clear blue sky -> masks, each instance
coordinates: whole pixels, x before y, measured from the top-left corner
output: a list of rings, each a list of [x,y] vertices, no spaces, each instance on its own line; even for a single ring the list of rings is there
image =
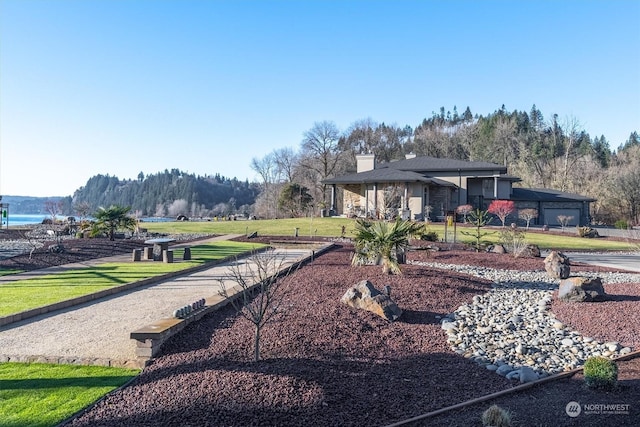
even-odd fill
[[[243,180],[258,179],[249,166],[252,157],[261,158],[275,149],[287,147],[298,149],[304,132],[317,121],[332,120],[344,131],[356,120],[367,118],[390,124],[415,126],[442,107],[486,115],[502,107],[529,111],[534,103],[549,120],[554,113],[561,118],[575,118],[592,137],[604,135],[614,150],[640,127],[640,4],[637,0],[575,1],[254,1],[124,0],[118,1],[0,0],[0,195],[69,196],[95,174],[108,174],[126,179],[174,168],[200,175],[218,173]]]

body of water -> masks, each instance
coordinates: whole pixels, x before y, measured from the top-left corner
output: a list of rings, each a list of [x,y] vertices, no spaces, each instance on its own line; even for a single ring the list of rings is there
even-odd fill
[[[44,219],[52,217],[46,214],[11,214],[10,212],[8,218],[2,218],[2,227],[7,227],[7,222],[9,227],[25,225],[32,225],[41,224]],[[165,222],[174,221],[174,218],[152,217],[147,217],[145,218],[141,218],[142,222]],[[63,220],[68,217],[60,215],[56,219]]]
[[[40,214],[11,214],[10,212],[7,218],[2,217],[2,227],[10,226],[10,227],[14,226],[27,225],[41,224],[45,218],[50,218],[50,215]]]

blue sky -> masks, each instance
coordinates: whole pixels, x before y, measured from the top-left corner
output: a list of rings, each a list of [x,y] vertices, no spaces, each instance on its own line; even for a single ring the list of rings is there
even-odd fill
[[[486,115],[502,107],[529,111],[534,103],[546,117],[575,118],[592,137],[604,135],[615,150],[640,124],[640,2],[632,0],[580,1],[325,1],[61,0],[0,0],[0,195],[69,196],[95,174],[108,174],[124,179],[174,168],[200,175],[218,173],[243,180],[259,179],[250,168],[251,157],[261,158],[275,149],[287,147],[298,149],[304,133],[317,121],[332,120],[344,131],[356,120],[367,118],[390,124],[415,126],[442,107]]]

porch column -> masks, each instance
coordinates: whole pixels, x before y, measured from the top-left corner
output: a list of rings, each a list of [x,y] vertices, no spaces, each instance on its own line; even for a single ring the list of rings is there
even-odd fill
[[[408,183],[405,183],[404,194],[404,207],[407,211],[409,209],[408,192]]]
[[[332,184],[331,189],[331,205],[330,209],[335,213],[336,197],[336,184]]]
[[[375,220],[376,219],[378,219],[378,214],[377,210],[378,204],[377,184],[378,183],[374,183],[373,185],[374,197],[374,207],[373,212]]]
[[[369,197],[368,184],[365,183],[364,185],[365,189],[365,213],[364,211],[365,218],[367,217],[369,209]]]
[[[494,176],[494,199],[497,199],[498,197],[498,177],[496,176]]]

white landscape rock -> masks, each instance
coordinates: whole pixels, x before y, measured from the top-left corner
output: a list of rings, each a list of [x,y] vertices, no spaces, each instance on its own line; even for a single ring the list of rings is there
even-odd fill
[[[572,329],[555,318],[549,309],[553,291],[558,289],[557,280],[549,278],[545,271],[509,271],[473,266],[420,262],[419,264],[468,274],[495,281],[493,288],[483,295],[475,296],[471,302],[442,318],[442,328],[453,351],[486,367],[500,375],[526,382],[572,369],[582,365],[590,356],[616,357],[634,351],[629,347],[623,347],[617,342],[600,342]],[[640,282],[640,274],[618,273],[597,273],[608,283],[630,283]]]

